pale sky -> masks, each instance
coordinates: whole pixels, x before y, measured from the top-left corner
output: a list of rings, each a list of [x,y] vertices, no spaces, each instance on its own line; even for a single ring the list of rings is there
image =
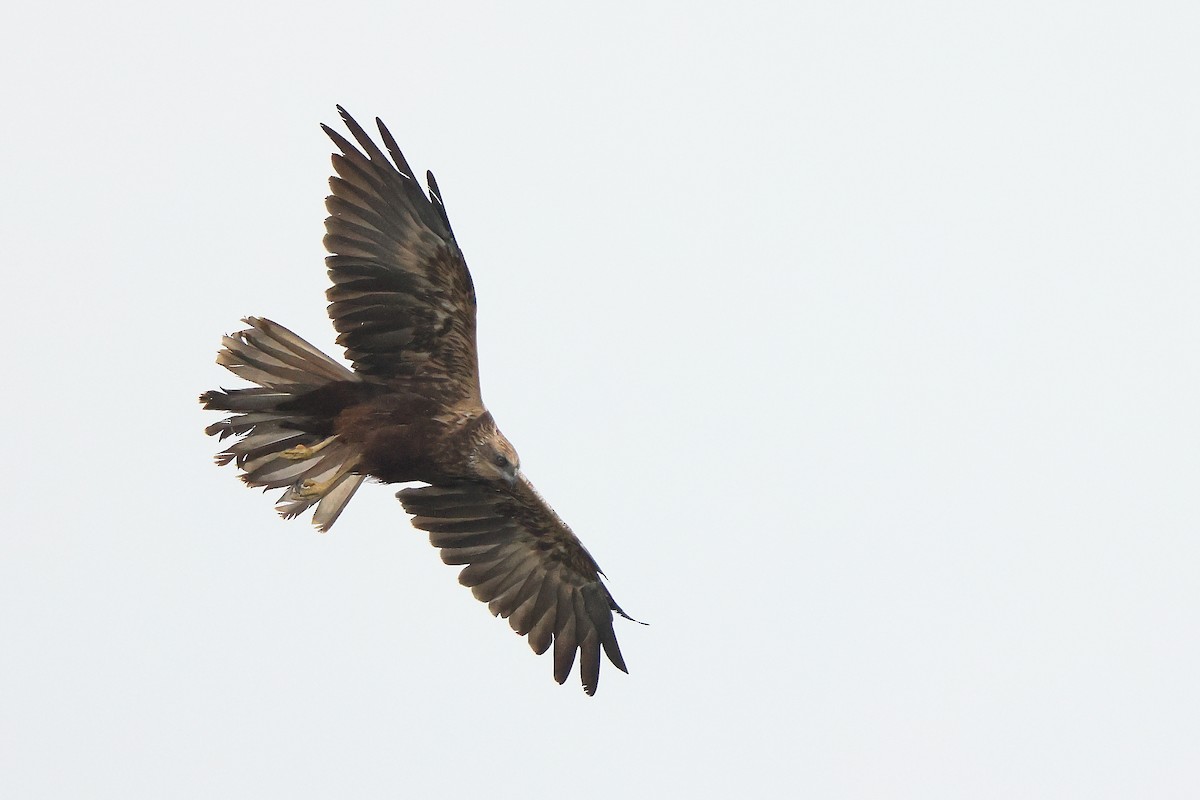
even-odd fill
[[[649,3],[607,5],[350,3],[76,4],[10,11],[3,39],[5,310],[5,531],[0,537],[0,790],[4,798],[224,798],[431,797],[1192,798],[1200,796],[1200,494],[1200,104],[1200,12],[1186,2]],[[615,598],[648,628],[617,621],[629,676],[604,665],[597,696],[553,683],[550,665],[469,595],[384,485],[365,485],[329,535],[275,517],[272,501],[214,465],[198,393],[241,383],[213,363],[221,336],[248,314],[270,317],[338,356],[324,308],[323,206],[337,102],[365,122],[381,115],[417,170],[434,169],[477,285],[484,396],[531,478],[605,568]]]

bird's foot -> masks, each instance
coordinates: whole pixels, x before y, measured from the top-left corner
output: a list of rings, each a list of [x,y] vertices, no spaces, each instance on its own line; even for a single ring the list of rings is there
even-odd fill
[[[332,488],[337,481],[340,475],[333,479],[325,481],[317,481],[309,479],[304,480],[298,483],[293,487],[292,492],[300,499],[311,501],[322,499]]]
[[[285,450],[280,454],[283,458],[296,461],[309,459],[333,442],[337,437],[336,435],[328,437],[314,445],[310,446],[301,444]]]
[[[315,481],[311,479],[301,481],[292,487],[292,493],[301,500],[320,500],[334,488],[348,470],[338,470],[336,475],[332,476],[328,481]]]
[[[294,482],[280,500],[285,503],[299,502],[310,505],[323,499],[341,485],[347,474],[352,472],[358,463],[358,456],[353,454],[345,460],[326,469],[319,469],[324,465],[317,464],[319,471],[314,475],[313,471],[307,472],[311,477]],[[314,451],[327,444],[329,439],[312,448],[307,448]]]

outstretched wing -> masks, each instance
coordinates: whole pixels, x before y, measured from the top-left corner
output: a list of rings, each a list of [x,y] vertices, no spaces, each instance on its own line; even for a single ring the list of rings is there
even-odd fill
[[[416,527],[430,532],[431,543],[440,549],[445,564],[466,565],[458,577],[493,614],[506,618],[518,635],[527,636],[533,651],[541,655],[553,644],[554,679],[564,683],[579,651],[581,680],[588,695],[594,694],[598,683],[601,648],[617,669],[627,672],[613,629],[613,610],[625,617],[600,579],[600,568],[570,529],[546,503],[522,474],[512,487],[469,483],[404,489],[397,494]]]
[[[432,200],[424,194],[390,132],[377,118],[378,129],[391,161],[344,108],[337,108],[359,148],[327,126],[321,126],[341,151],[331,156],[336,174],[330,178],[332,195],[328,196],[325,245],[331,254],[326,260],[333,286],[327,291],[329,314],[356,371],[382,379],[409,379],[437,383],[450,398],[479,400],[475,293],[466,263],[455,241],[432,174],[427,174]]]

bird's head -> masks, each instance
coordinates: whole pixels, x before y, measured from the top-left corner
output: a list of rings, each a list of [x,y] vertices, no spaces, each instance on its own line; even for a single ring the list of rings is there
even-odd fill
[[[475,476],[488,481],[502,481],[511,486],[516,480],[520,467],[519,457],[513,446],[494,424],[483,426],[477,439],[475,449],[470,460]]]

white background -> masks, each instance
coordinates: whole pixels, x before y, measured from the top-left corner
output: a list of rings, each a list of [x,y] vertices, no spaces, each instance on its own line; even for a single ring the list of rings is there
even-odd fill
[[[0,535],[0,795],[9,798],[626,797],[1071,798],[1200,796],[1199,483],[1200,25],[1191,2],[912,2],[561,4],[71,4],[10,11],[0,38],[3,75],[3,531]],[[322,226],[334,105],[387,121],[416,169],[434,168],[478,284],[484,396],[539,488],[605,566],[617,601],[651,626],[617,625],[631,675],[605,668],[597,697],[551,682],[551,668],[458,584],[385,487],[366,485],[329,535],[274,517],[272,502],[213,465],[198,393],[237,381],[212,363],[220,336],[247,314],[270,316],[335,353],[324,309]]]

